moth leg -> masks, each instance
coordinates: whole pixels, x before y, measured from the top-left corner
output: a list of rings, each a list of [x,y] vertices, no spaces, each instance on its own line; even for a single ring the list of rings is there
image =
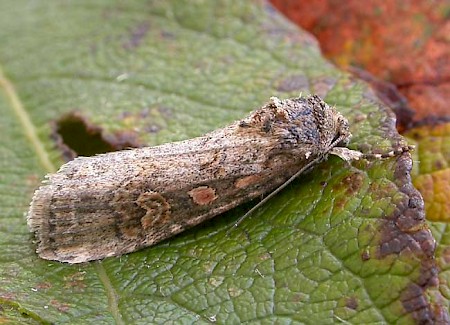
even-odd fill
[[[294,180],[301,174],[318,163],[323,159],[322,154],[309,162],[299,170],[285,182],[270,193],[254,206],[246,213],[237,220],[233,226],[235,228],[246,218],[263,205],[282,190]],[[226,233],[228,236],[232,229],[231,227]]]

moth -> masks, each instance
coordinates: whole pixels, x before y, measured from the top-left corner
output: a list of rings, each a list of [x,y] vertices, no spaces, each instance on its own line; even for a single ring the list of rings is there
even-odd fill
[[[243,119],[223,128],[193,139],[155,146],[77,158],[63,165],[57,173],[49,175],[40,188],[34,194],[27,217],[28,226],[35,235],[37,242],[37,252],[41,258],[71,263],[79,263],[129,253],[155,244],[245,202],[269,193],[267,199],[274,195],[294,179],[327,158],[329,154],[337,155],[346,160],[362,158],[362,153],[346,148],[351,136],[347,119],[317,96],[310,96],[281,100],[273,96],[269,102]]]

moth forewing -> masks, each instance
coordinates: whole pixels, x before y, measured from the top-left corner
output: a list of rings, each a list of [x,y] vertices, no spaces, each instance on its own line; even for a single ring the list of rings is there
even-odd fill
[[[198,138],[156,146],[78,158],[66,164],[35,192],[28,215],[29,228],[35,233],[38,242],[37,252],[41,258],[64,262],[77,263],[128,253],[157,243],[247,201],[268,193],[279,187],[302,169],[323,160],[333,147],[339,144],[346,144],[351,136],[346,119],[317,96],[311,96],[282,100],[273,97],[265,106],[252,112],[247,118]]]

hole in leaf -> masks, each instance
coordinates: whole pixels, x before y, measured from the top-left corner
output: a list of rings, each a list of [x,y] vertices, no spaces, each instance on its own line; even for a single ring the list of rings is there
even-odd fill
[[[102,128],[90,122],[78,112],[72,112],[65,115],[58,120],[53,122],[53,127],[52,138],[56,143],[58,148],[62,151],[64,159],[67,161],[71,160],[78,156],[88,156],[130,148],[142,147],[138,140],[136,134],[128,131],[118,132],[111,134],[106,134]]]

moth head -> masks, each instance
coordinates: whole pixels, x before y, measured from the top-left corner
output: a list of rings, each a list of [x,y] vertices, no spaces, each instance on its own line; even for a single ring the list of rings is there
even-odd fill
[[[337,146],[341,146],[346,147],[351,137],[348,120],[339,112],[335,108],[330,106],[317,95],[308,96],[308,103],[312,110],[312,115],[320,134],[320,145],[323,150],[328,150],[332,147]]]
[[[301,97],[281,100],[275,97],[271,97],[269,102],[261,108],[251,113],[246,119],[242,120],[238,123],[239,131],[248,133],[278,142],[278,146],[288,150],[294,150],[308,148],[312,150],[329,150],[329,146],[345,146],[348,142],[351,136],[347,119],[342,115],[323,101],[320,97],[314,95],[307,97]]]

